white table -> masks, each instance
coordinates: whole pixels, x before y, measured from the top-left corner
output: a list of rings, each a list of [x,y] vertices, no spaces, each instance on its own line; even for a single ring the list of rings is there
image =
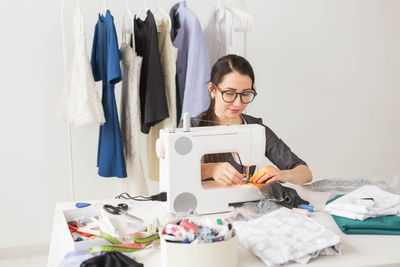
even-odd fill
[[[310,261],[308,265],[313,266],[368,266],[387,265],[400,266],[400,236],[368,235],[346,235],[342,233],[330,215],[322,211],[324,204],[330,196],[330,193],[320,192],[313,192],[304,186],[290,186],[296,189],[300,196],[308,201],[316,207],[316,211],[310,217],[322,225],[340,236],[342,244],[342,255],[336,256],[320,256]],[[66,203],[57,203],[55,210],[51,240],[48,261],[48,266],[53,267],[58,266],[66,253],[73,249],[72,244],[69,240],[69,234],[62,211],[75,208],[75,202],[68,202]],[[150,222],[158,216],[162,216],[166,212],[164,203],[150,202],[140,202],[128,201],[129,208],[133,210],[135,215],[142,218],[146,221]],[[160,247],[135,252],[135,259],[139,262],[143,263],[145,267],[160,266]],[[243,248],[239,246],[239,266],[253,267],[264,266],[263,262],[251,253]],[[123,201],[112,199],[114,200],[86,201],[93,204],[97,203],[101,204],[106,203],[120,203]],[[228,213],[207,215],[213,219],[224,218]],[[292,264],[289,266],[305,266],[300,264]]]

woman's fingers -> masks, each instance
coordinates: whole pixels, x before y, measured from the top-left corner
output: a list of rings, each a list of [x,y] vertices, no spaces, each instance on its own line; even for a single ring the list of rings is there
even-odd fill
[[[265,182],[264,185],[267,185],[272,183],[278,181],[278,178],[276,177],[274,177],[270,179]]]
[[[230,182],[230,184],[240,184],[242,181],[244,177],[243,174],[239,173],[231,164],[227,163],[225,170],[225,173],[224,173],[228,178]]]
[[[219,184],[225,185],[229,185],[230,183],[229,178],[227,176],[223,175],[219,176],[216,180]]]
[[[214,172],[214,179],[219,183],[225,185],[234,185],[241,184],[244,178],[244,174],[241,173],[234,168],[230,163],[226,162],[224,163],[218,164],[217,167]]]
[[[274,177],[276,175],[272,172],[266,172],[264,176],[260,177],[260,179],[256,182],[258,183],[262,183]]]
[[[258,177],[263,170],[264,168],[259,170],[250,178],[250,182],[253,182],[256,178],[257,177]]]
[[[232,184],[238,184],[242,183],[243,178],[244,178],[243,174],[239,173],[236,169],[232,167],[233,169],[230,174],[231,174],[232,182]]]
[[[256,182],[267,172],[266,168],[266,167],[259,170],[250,178],[250,182],[254,182],[252,183]]]
[[[230,174],[225,174],[223,177],[224,181],[228,184],[226,185],[231,185],[235,184],[235,180],[233,178]]]

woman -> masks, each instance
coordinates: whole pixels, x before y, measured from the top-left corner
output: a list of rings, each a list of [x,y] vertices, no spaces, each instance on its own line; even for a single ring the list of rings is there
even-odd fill
[[[296,156],[284,142],[280,139],[266,126],[262,124],[261,118],[256,118],[242,113],[249,103],[253,101],[256,94],[254,83],[255,79],[253,69],[246,59],[237,55],[228,55],[219,59],[214,65],[211,72],[211,79],[208,85],[209,92],[211,99],[210,104],[208,109],[197,117],[191,119],[191,126],[202,126],[234,124],[252,124],[256,123],[264,126],[266,134],[266,143],[265,156],[279,168],[268,166],[252,178],[251,182],[255,183],[290,182],[296,184],[303,184],[312,181],[312,174],[305,162]],[[237,154],[227,153],[221,154],[210,154],[204,156],[201,168],[201,176],[202,180],[213,178],[218,184],[229,185],[240,184],[244,178],[242,167]],[[254,168],[251,168],[250,173],[254,173]]]

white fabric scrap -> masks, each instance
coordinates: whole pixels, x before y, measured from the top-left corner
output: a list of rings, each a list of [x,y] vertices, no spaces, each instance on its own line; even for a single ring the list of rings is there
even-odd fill
[[[364,220],[368,218],[397,214],[400,210],[400,195],[393,194],[385,191],[378,187],[373,185],[365,185],[333,201],[325,206],[324,210],[333,215],[344,217],[352,219]],[[363,205],[358,203],[358,199],[362,198],[373,198],[374,202],[373,206]]]
[[[254,220],[243,222],[233,222],[238,236],[239,243],[258,257],[268,266],[272,266],[282,264],[286,264],[292,261],[295,262],[305,264],[311,259],[321,255],[340,255],[340,237],[328,230],[310,218],[298,214],[287,208],[281,208]]]

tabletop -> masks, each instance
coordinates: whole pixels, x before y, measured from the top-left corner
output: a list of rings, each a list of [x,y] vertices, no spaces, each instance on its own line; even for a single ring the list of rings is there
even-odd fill
[[[400,246],[400,236],[376,235],[347,235],[342,233],[330,215],[323,211],[324,203],[331,197],[331,193],[327,192],[312,192],[308,186],[299,186],[289,185],[294,188],[302,198],[308,200],[311,204],[315,206],[315,212],[311,213],[310,217],[320,224],[338,235],[341,239],[341,244],[342,254],[337,256],[320,256],[311,260],[307,265],[314,266],[374,266],[385,265],[400,266],[400,253],[397,252]],[[49,253],[48,262],[48,267],[58,266],[67,252],[73,250],[73,246],[63,213],[64,210],[75,209],[75,202],[56,203]],[[160,218],[166,215],[166,210],[165,203],[157,202],[137,202],[129,200],[125,202],[129,204],[129,209],[132,214],[141,218],[148,222],[152,222],[155,218]],[[136,261],[143,263],[146,267],[160,266],[161,258],[160,248],[156,247],[150,249],[139,251],[133,254]],[[249,251],[239,246],[239,266],[253,267],[266,266],[263,262]],[[111,199],[111,200],[84,201],[94,205],[113,204],[123,202],[120,200]],[[223,218],[229,215],[229,213],[217,214],[205,215],[212,219]],[[304,265],[293,263],[289,266],[302,266]]]

